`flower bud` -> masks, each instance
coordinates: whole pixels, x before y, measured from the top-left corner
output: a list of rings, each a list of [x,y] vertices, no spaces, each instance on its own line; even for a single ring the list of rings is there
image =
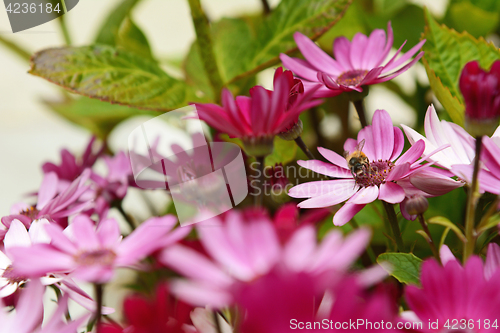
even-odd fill
[[[459,86],[465,101],[465,128],[473,136],[491,135],[497,127],[500,117],[500,61],[496,60],[493,64],[488,72],[479,67],[479,63],[475,61],[467,63],[462,71],[459,82]]]
[[[299,118],[298,121],[284,131],[278,134],[279,137],[284,140],[290,141],[294,140],[299,137],[302,133],[303,129],[303,124],[302,122]]]
[[[418,215],[422,214],[428,209],[429,205],[428,201],[425,197],[420,195],[416,195],[407,199],[406,205],[406,209],[409,215]]]

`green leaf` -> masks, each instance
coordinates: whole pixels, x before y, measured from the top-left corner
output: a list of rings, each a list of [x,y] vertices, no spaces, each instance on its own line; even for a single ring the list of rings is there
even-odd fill
[[[48,106],[57,113],[72,122],[78,125],[88,129],[97,136],[104,139],[119,122],[133,116],[146,115],[158,115],[154,111],[141,110],[125,106],[115,105],[92,99],[86,97],[82,97],[75,100],[68,100],[61,102],[54,102],[44,101]]]
[[[494,61],[500,59],[500,51],[491,43],[487,43],[482,37],[478,40],[466,32],[458,33],[443,25],[439,25],[426,9],[426,25],[424,37],[427,41],[423,46],[424,54],[423,61],[432,88],[437,97],[449,114],[451,119],[459,125],[463,125],[464,113],[464,106],[462,97],[458,86],[458,82],[461,71],[466,63],[474,60],[478,60],[482,68],[489,68]]]
[[[126,19],[124,19],[118,31],[116,42],[117,46],[125,49],[135,53],[138,55],[149,58],[153,58],[152,57],[150,46],[146,37],[144,34],[128,16]]]
[[[493,12],[491,9],[484,9],[468,1],[452,1],[448,9],[447,16],[444,21],[458,31],[466,31],[475,37],[484,36],[493,31],[498,25],[500,17],[498,10]]]
[[[75,93],[103,100],[108,102],[132,106],[138,108],[162,111],[168,111],[185,106],[188,102],[197,100],[192,89],[182,81],[173,78],[166,74],[154,61],[124,50],[118,50],[110,46],[101,45],[94,46],[57,48],[42,50],[33,56],[29,73],[42,77]]]
[[[377,259],[377,263],[381,264],[383,268],[387,270],[389,274],[396,278],[400,282],[405,284],[409,284],[420,285],[420,273],[422,261],[421,259],[410,253],[384,253],[379,255]],[[383,263],[389,263],[390,267],[389,268]]]
[[[276,136],[274,140],[274,148],[272,154],[268,155],[265,159],[265,166],[273,166],[277,163],[281,163],[285,165],[290,162],[294,159],[297,151],[297,146],[294,141],[290,141],[284,140]]]
[[[133,8],[140,0],[123,0],[112,10],[110,14],[102,25],[96,38],[94,43],[99,44],[116,45],[116,41],[118,34],[119,29],[123,21],[130,13]]]
[[[459,238],[461,240],[464,242],[468,241],[462,232],[458,227],[445,217],[437,216],[438,217],[433,217],[427,220],[427,223],[440,225],[448,228],[454,232]]]

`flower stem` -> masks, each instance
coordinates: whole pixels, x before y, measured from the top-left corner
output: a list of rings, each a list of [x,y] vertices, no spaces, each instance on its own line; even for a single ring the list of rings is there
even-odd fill
[[[63,15],[59,17],[57,19],[61,29],[61,31],[63,34],[64,40],[66,44],[68,46],[72,44],[71,38],[68,30],[67,27],[65,19],[65,15]],[[64,3],[63,1],[62,3]]]
[[[271,9],[267,0],[261,0],[263,8],[264,15],[269,15],[271,13]]]
[[[263,156],[259,156],[261,157],[256,157],[256,161],[258,164],[258,186],[259,192],[255,193],[254,198],[254,206],[257,207],[261,207],[262,205],[264,193],[264,168],[265,164],[264,161],[265,157]]]
[[[135,225],[130,215],[125,212],[122,206],[122,202],[120,200],[120,202],[115,205],[114,205],[124,218],[128,225],[130,226],[131,230],[131,231],[135,230]]]
[[[429,230],[423,214],[419,214],[418,217],[418,219],[425,233],[427,234],[428,238],[428,242],[432,252],[439,263],[441,264],[441,262],[438,250],[437,249],[434,242],[433,242],[431,234]]]
[[[223,86],[223,83],[214,53],[211,35],[209,21],[201,6],[200,0],[188,0],[191,12],[192,19],[197,37],[198,51],[212,88],[214,94],[214,98],[218,101],[220,97],[220,93]]]
[[[393,235],[396,242],[397,250],[399,252],[404,252],[404,244],[402,239],[398,221],[397,218],[393,205],[384,201],[382,201],[384,207],[386,211],[390,226],[392,230]]]
[[[360,100],[355,100],[354,99],[353,104],[357,112],[361,125],[362,129],[363,128],[369,125],[368,124],[366,118],[366,114],[363,102],[363,99],[358,99]]]
[[[98,283],[95,283],[94,285],[96,301],[95,323],[96,327],[96,333],[100,333],[101,329],[100,325],[101,321],[102,313],[103,293],[103,285]]]
[[[477,203],[479,197],[478,184],[478,176],[480,164],[480,158],[482,143],[482,136],[477,136],[476,139],[475,153],[474,168],[472,177],[472,181],[467,198],[466,214],[465,225],[465,234],[467,241],[464,245],[463,260],[464,265],[467,260],[473,253],[475,248],[476,238],[476,233],[474,229],[475,225],[475,215]]]
[[[295,141],[297,145],[306,155],[309,159],[316,159],[314,155],[313,155],[305,144],[300,135],[294,140]]]

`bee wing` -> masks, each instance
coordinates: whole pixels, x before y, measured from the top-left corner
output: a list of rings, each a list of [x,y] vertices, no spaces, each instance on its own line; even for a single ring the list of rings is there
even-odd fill
[[[363,140],[359,142],[355,148],[356,151],[362,151],[363,148],[365,144],[365,139],[363,139]]]

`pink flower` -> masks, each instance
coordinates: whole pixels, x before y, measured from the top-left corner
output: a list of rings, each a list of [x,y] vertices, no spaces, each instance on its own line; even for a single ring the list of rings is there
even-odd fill
[[[367,204],[377,199],[393,204],[402,202],[405,198],[405,189],[397,183],[425,167],[419,164],[419,159],[424,151],[425,145],[423,141],[419,141],[400,157],[404,144],[404,139],[401,130],[393,125],[389,114],[384,110],[377,110],[373,117],[373,125],[365,127],[358,134],[357,141],[349,138],[344,145],[345,150],[352,153],[357,145],[364,140],[364,147],[362,151],[368,159],[370,170],[359,176],[352,173],[345,158],[330,150],[323,148],[318,148],[319,151],[331,164],[316,160],[298,161],[299,165],[312,171],[338,179],[305,183],[296,186],[290,189],[289,195],[295,198],[310,198],[297,205],[301,208],[315,208],[332,206],[346,201],[345,205],[337,211],[333,219],[334,224],[340,226],[345,224]]]
[[[18,302],[15,308],[15,315],[10,315],[2,311],[3,304],[0,298],[0,333],[74,333],[90,315],[86,315],[74,321],[64,322],[62,319],[67,309],[68,297],[67,293],[59,300],[57,309],[49,320],[41,328],[43,317],[43,296],[46,288],[36,279],[29,282],[28,286],[22,291]]]
[[[439,148],[446,145],[450,146],[434,154],[427,159],[433,161],[437,165],[449,169],[455,164],[470,164],[474,158],[475,154],[475,139],[461,127],[453,123],[442,120],[440,121],[433,105],[430,105],[427,110],[424,123],[426,136],[425,137],[409,127],[405,125],[401,125],[403,128],[409,141],[412,145],[422,139],[425,143],[425,147],[424,154],[427,155]]]
[[[389,21],[387,39],[385,32],[381,29],[374,30],[368,37],[360,33],[356,34],[351,43],[346,37],[340,37],[335,40],[333,46],[334,60],[310,39],[297,31],[294,35],[295,41],[305,60],[290,57],[282,53],[280,57],[284,66],[292,71],[298,76],[304,79],[304,83],[306,90],[318,85],[322,87],[314,94],[318,97],[327,97],[339,95],[343,92],[354,91],[361,92],[365,86],[387,81],[403,73],[421,58],[424,52],[419,52],[414,59],[406,63],[421,48],[425,41],[421,41],[401,57],[396,60],[406,42],[401,46],[393,57],[384,64],[393,43],[393,32]]]
[[[197,224],[197,228],[203,248],[211,258],[182,245],[175,245],[162,251],[159,260],[191,280],[177,280],[172,283],[172,291],[185,301],[197,305],[210,305],[221,307],[229,304],[233,301],[231,290],[238,282],[247,283],[267,274],[279,266],[291,272],[302,272],[313,277],[317,286],[325,283],[325,278],[335,272],[338,277],[342,275],[363,251],[370,237],[370,232],[364,228],[355,232],[345,239],[339,231],[333,231],[326,235],[321,244],[317,244],[315,228],[309,224],[295,231],[285,245],[281,245],[272,222],[265,215],[254,215],[251,221],[245,221],[241,213],[234,211],[227,212],[225,224],[218,217]]]
[[[222,93],[222,106],[211,104],[194,104],[200,118],[216,129],[233,137],[241,138],[247,146],[261,140],[265,141],[265,145],[272,144],[274,136],[291,128],[297,123],[299,114],[306,110],[322,102],[318,100],[312,100],[312,94],[315,89],[309,89],[304,92],[293,78],[292,73],[279,68],[275,73],[274,86],[274,91],[270,91],[260,86],[256,86],[250,89],[250,97],[244,96],[238,96],[234,98],[229,90],[224,89]]]
[[[335,331],[368,332],[401,332],[396,329],[397,313],[397,307],[395,301],[383,287],[372,293],[365,292],[353,277],[346,278],[325,293],[320,292],[315,288],[314,279],[302,273],[273,272],[260,279],[236,288],[235,295],[237,305],[245,314],[242,318],[241,326],[238,331],[245,333],[261,332],[266,333],[282,333],[296,330],[312,332]],[[383,320],[385,328],[390,325],[391,329],[372,328],[374,323],[380,324]],[[371,322],[372,326],[365,326],[366,322]],[[343,327],[335,326],[346,322]],[[348,323],[355,322],[354,327]]]
[[[450,260],[442,267],[433,259],[425,260],[422,266],[421,279],[422,287],[406,286],[405,297],[409,307],[423,324],[422,332],[437,332],[429,327],[428,323],[438,321],[437,331],[447,331],[444,326],[447,323],[453,325],[452,320],[457,318],[459,327],[462,319],[468,324],[473,322],[473,327],[468,327],[467,332],[480,333],[495,330],[492,326],[486,327],[487,321],[491,326],[496,321],[496,325],[500,324],[500,277],[500,270],[497,270],[488,281],[485,277],[483,271],[483,263],[479,257],[471,256],[463,268],[457,260]]]
[[[60,224],[65,225],[68,216],[80,212],[91,204],[90,200],[79,201],[84,193],[90,188],[86,183],[90,175],[90,169],[86,169],[80,176],[68,185],[63,190],[59,192],[59,180],[56,173],[50,172],[45,175],[38,191],[38,200],[36,206],[22,205],[18,206],[23,208],[19,211],[15,212],[11,215],[2,217],[1,221],[5,226],[9,227],[11,222],[16,218],[28,227],[33,220],[44,218],[53,221],[60,222]]]
[[[45,229],[51,238],[51,244],[37,244],[27,248],[23,247],[12,248],[13,266],[19,273],[29,277],[42,276],[48,273],[69,273],[76,278],[89,282],[102,283],[108,282],[113,276],[116,267],[127,267],[135,264],[158,249],[171,244],[182,238],[191,230],[187,227],[179,228],[169,232],[177,222],[174,216],[169,215],[162,217],[149,219],[141,225],[122,241],[117,222],[113,219],[107,219],[100,222],[96,229],[93,222],[86,215],[78,215],[65,230],[54,224],[47,225]]]
[[[72,181],[79,177],[86,168],[91,168],[104,150],[105,146],[103,143],[96,153],[92,152],[96,137],[92,137],[89,142],[82,157],[78,160],[73,154],[66,149],[61,150],[61,164],[59,165],[49,162],[44,163],[42,167],[44,173],[46,174],[51,172],[55,172],[60,180]]]

